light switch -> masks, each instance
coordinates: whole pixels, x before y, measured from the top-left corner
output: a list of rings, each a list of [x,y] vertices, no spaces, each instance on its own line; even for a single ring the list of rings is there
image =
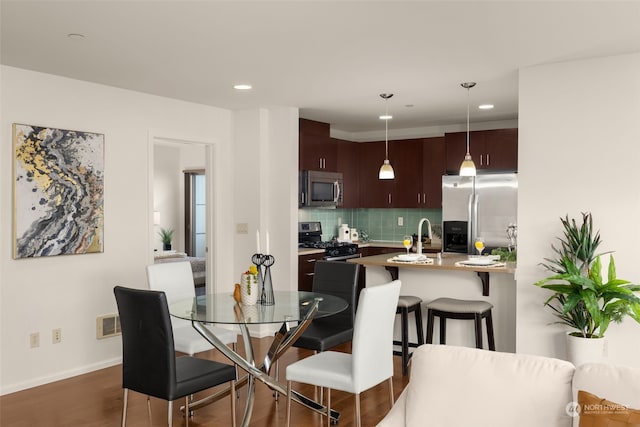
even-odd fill
[[[398,217],[398,226],[403,226],[403,217]]]
[[[237,223],[236,226],[236,230],[237,234],[248,234],[248,224],[246,223]]]

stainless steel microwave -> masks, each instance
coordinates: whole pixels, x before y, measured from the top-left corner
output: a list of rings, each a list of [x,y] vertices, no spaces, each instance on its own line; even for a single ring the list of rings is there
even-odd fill
[[[321,171],[301,171],[299,179],[300,194],[299,199],[299,207],[334,208],[342,206],[343,202],[343,177],[342,173]]]

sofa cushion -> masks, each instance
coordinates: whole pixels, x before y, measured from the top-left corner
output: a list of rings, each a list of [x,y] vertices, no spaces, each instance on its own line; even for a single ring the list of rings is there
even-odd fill
[[[578,367],[575,372],[572,386],[574,401],[578,401],[578,391],[582,390],[595,395],[601,398],[624,405],[629,408],[635,408],[640,409],[640,370],[628,367],[605,364],[588,363]],[[574,427],[579,426],[579,418],[575,418]]]
[[[613,402],[590,393],[580,390],[578,393],[578,401],[580,409],[580,416],[579,427],[640,427],[640,409],[632,409],[624,404]]]
[[[567,414],[566,407],[571,401],[571,382],[575,368],[570,362],[537,356],[495,352],[470,348],[428,344],[420,347],[413,353],[411,379],[407,387],[406,406],[406,427],[436,426],[441,427],[464,427],[468,426],[487,427],[540,427],[571,426],[572,418]]]

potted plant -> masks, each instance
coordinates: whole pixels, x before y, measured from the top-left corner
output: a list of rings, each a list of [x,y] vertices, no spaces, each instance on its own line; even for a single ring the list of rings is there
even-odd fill
[[[163,228],[162,227],[158,233],[160,237],[163,244],[163,250],[167,251],[172,249],[172,240],[174,232],[175,231],[171,228],[167,229]]]
[[[611,323],[619,323],[628,316],[640,323],[640,298],[633,293],[640,290],[640,285],[635,285],[626,280],[617,278],[614,257],[610,255],[606,283],[603,279],[601,255],[596,253],[598,247],[601,242],[599,232],[593,232],[592,217],[590,213],[582,213],[582,224],[578,225],[574,219],[561,218],[564,230],[564,236],[559,238],[560,246],[551,245],[558,258],[553,259],[545,258],[546,263],[541,264],[554,274],[535,283],[535,285],[553,292],[544,304],[552,310],[559,320],[555,322],[567,325],[571,330],[567,335],[567,348],[569,359],[576,364],[601,358],[604,350],[604,335]],[[576,353],[575,347],[593,346],[594,342],[599,347],[597,356],[582,356]]]

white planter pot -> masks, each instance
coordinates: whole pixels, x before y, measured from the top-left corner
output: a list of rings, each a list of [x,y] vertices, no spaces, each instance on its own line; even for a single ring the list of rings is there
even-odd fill
[[[249,274],[242,274],[241,279],[240,287],[241,293],[241,300],[243,305],[255,305],[258,299],[258,295],[260,291],[257,279],[257,275]]]
[[[567,360],[577,366],[587,363],[600,363],[604,362],[607,356],[607,342],[606,338],[587,338],[574,336],[567,333],[566,337],[567,353]]]

